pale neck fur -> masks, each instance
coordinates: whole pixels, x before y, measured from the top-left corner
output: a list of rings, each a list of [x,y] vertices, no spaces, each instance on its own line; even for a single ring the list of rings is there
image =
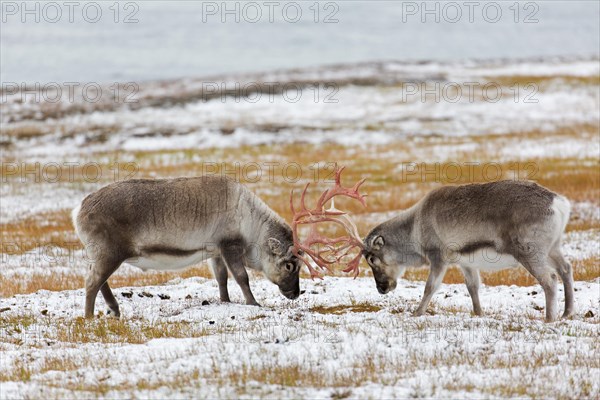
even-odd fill
[[[403,211],[397,216],[390,221],[393,228],[399,229],[406,224],[408,220],[412,219],[411,231],[409,236],[410,242],[416,245],[419,250],[422,244],[421,237],[421,233],[417,223],[419,216],[418,212],[421,207],[421,200],[409,208]]]
[[[282,218],[269,207],[257,196],[245,187],[240,191],[238,204],[242,207],[246,208],[246,212],[239,214],[246,215],[252,215],[252,218],[247,218],[240,221],[240,232],[247,243],[252,243],[263,247],[267,244],[269,227],[276,224],[280,224],[285,225],[286,223]]]

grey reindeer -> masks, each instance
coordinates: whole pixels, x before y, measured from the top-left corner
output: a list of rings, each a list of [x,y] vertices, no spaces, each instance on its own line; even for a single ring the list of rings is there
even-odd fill
[[[378,291],[383,294],[395,289],[397,281],[406,267],[430,264],[430,271],[425,286],[423,297],[414,315],[424,315],[433,295],[440,288],[448,264],[459,264],[463,272],[467,288],[472,300],[474,314],[482,315],[478,292],[480,283],[479,270],[497,270],[522,265],[536,278],[544,290],[546,302],[546,322],[554,321],[557,316],[557,274],[564,283],[565,307],[563,318],[571,317],[575,310],[572,268],[561,253],[561,237],[569,220],[570,204],[567,199],[535,183],[526,181],[501,181],[490,183],[443,187],[433,190],[413,206],[374,228],[364,240],[364,256],[372,270]]]
[[[336,250],[332,255],[356,245],[356,228],[340,210],[324,210],[324,204],[336,196],[346,196],[364,202],[363,196],[357,191],[362,181],[352,188],[344,188],[340,183],[342,167],[335,173],[335,185],[321,195],[316,210],[307,210],[304,201],[308,183],[302,194],[300,211],[294,210],[291,196],[290,203],[293,215],[292,228],[245,186],[226,177],[218,176],[153,180],[135,179],[111,184],[89,195],[71,212],[76,232],[86,248],[86,255],[93,261],[86,279],[85,317],[93,317],[97,293],[101,292],[109,308],[109,315],[120,317],[119,306],[109,286],[108,279],[124,262],[145,270],[175,270],[187,267],[208,259],[218,283],[221,301],[230,302],[227,284],[229,271],[241,288],[247,304],[258,305],[250,289],[246,267],[260,271],[272,282],[276,284],[286,298],[295,299],[300,295],[299,274],[302,263],[306,264],[312,276],[319,276],[309,263],[309,258],[322,267],[327,265],[321,255],[310,248],[314,244],[346,243],[345,247]],[[331,239],[316,234],[314,229],[305,242],[298,238],[297,226],[334,221],[348,230],[349,235]],[[359,257],[351,262],[350,268],[357,268]]]
[[[86,254],[93,262],[86,279],[85,318],[93,317],[97,293],[101,292],[109,308],[109,315],[120,317],[119,306],[109,286],[108,279],[124,262],[145,270],[177,270],[208,259],[218,283],[221,301],[230,302],[227,286],[228,270],[241,288],[247,305],[258,305],[251,291],[246,267],[261,271],[269,280],[277,285],[284,296],[293,300],[300,295],[299,279],[300,261],[293,253],[292,231],[288,224],[247,188],[231,179],[220,176],[151,180],[137,179],[113,183],[89,195],[71,213],[77,234],[86,248]]]

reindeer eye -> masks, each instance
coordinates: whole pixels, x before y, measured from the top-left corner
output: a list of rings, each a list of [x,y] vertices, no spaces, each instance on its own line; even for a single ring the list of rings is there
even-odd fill
[[[286,263],[285,267],[288,272],[293,272],[294,268],[295,270],[295,265],[291,262],[287,262],[289,263]]]
[[[372,255],[369,255],[368,260],[367,260],[370,265],[375,265],[376,258]]]

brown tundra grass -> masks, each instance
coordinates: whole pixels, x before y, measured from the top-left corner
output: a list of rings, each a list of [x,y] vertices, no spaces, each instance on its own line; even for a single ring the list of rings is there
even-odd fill
[[[18,294],[25,294],[37,292],[39,290],[59,291],[80,289],[84,287],[85,276],[81,273],[74,272],[72,273],[51,273],[45,274],[39,273],[29,274],[26,276],[12,277],[8,277],[0,275],[0,297],[8,297]],[[212,273],[207,265],[204,264],[199,266],[193,267],[177,272],[149,271],[145,272],[122,274],[118,274],[118,272],[109,279],[109,283],[113,288],[161,285],[173,279],[178,278],[184,279],[194,277],[212,278]]]

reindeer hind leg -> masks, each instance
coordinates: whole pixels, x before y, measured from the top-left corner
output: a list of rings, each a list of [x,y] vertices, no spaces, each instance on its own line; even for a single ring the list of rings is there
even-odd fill
[[[565,299],[565,309],[562,318],[569,318],[575,313],[574,285],[572,267],[570,263],[565,259],[560,250],[557,248],[552,251],[550,255],[550,260],[560,277],[563,283]]]
[[[107,280],[121,264],[122,260],[118,260],[109,258],[104,258],[99,260],[98,260],[90,270],[86,279],[86,291],[85,314],[85,318],[94,318],[95,301],[98,293],[101,289],[104,297],[110,309],[116,308],[116,314],[119,315],[118,304],[108,285]]]
[[[544,257],[544,260],[519,260],[524,267],[536,278],[544,290],[546,303],[546,322],[551,322],[556,320],[557,314],[557,280],[556,271],[547,265],[551,262],[549,258]]]
[[[210,258],[209,263],[212,268],[219,287],[220,299],[223,302],[230,302],[227,284],[228,278],[228,273],[227,268],[222,258],[220,257]]]
[[[479,271],[475,269],[467,267],[461,267],[463,274],[465,278],[465,282],[469,293],[472,300],[474,314],[478,316],[482,316],[483,314],[481,307],[478,293],[480,284],[480,278]]]
[[[108,280],[101,286],[100,290],[103,296],[108,307],[107,315],[112,316],[116,318],[120,317],[119,305],[109,285]]]

